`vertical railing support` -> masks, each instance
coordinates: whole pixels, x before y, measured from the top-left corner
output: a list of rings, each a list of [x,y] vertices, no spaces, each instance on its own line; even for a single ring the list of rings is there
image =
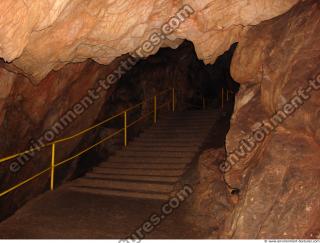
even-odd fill
[[[127,111],[125,111],[124,114],[124,146],[127,147]]]
[[[157,121],[157,96],[154,96],[154,123],[158,122]]]
[[[50,190],[53,191],[54,189],[54,184],[55,168],[55,149],[56,145],[54,142],[52,145],[52,150],[51,165],[51,175],[50,186]]]
[[[172,91],[172,111],[175,112],[175,88],[173,88]]]

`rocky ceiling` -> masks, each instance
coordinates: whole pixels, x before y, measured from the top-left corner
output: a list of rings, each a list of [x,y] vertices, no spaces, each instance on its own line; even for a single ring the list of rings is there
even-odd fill
[[[165,23],[184,5],[189,4],[196,12],[182,24],[179,29],[166,38],[162,46],[177,47],[181,39],[188,39],[194,43],[198,57],[207,63],[211,63],[233,43],[239,41],[251,26],[284,13],[300,0],[176,0],[1,0],[0,5],[0,56],[7,62],[11,63],[9,68],[25,75],[37,81],[41,80],[52,70],[58,70],[68,63],[84,61],[90,58],[101,64],[109,64],[117,57],[131,52],[141,45],[151,34]],[[148,54],[156,53],[157,48]]]

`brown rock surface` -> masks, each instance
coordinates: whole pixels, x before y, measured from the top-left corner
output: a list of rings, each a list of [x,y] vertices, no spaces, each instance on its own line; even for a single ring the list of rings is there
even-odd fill
[[[57,72],[51,72],[39,85],[35,86],[31,83],[29,79],[21,75],[9,72],[0,66],[0,80],[1,86],[6,88],[0,90],[1,95],[0,102],[1,109],[0,126],[0,144],[1,148],[0,155],[1,158],[27,150],[34,144],[41,145],[40,140],[45,144],[66,136],[73,134],[91,125],[96,119],[110,92],[102,91],[99,99],[81,114],[81,118],[77,117],[70,122],[56,133],[54,137],[45,136],[49,128],[52,132],[53,125],[57,122],[63,124],[60,119],[76,104],[84,97],[86,96],[89,89],[95,87],[96,81],[99,77],[103,77],[113,70],[118,65],[115,63],[107,68],[92,61],[81,63],[67,65]],[[41,151],[36,153],[33,157],[22,158],[21,162],[17,159],[10,160],[0,164],[1,171],[0,175],[1,187],[1,191],[5,190],[16,184],[48,167],[50,163],[50,149],[46,148]],[[18,190],[7,196],[1,198],[0,202],[1,218],[11,213],[13,209],[22,204],[27,199],[47,188],[48,176],[44,176],[30,184],[26,185],[23,190]],[[64,144],[60,144],[57,155],[57,161],[60,161],[72,152],[82,139],[82,137],[78,137],[72,141]]]
[[[318,135],[319,125],[319,91],[315,90],[309,93],[311,97],[272,132],[267,135],[263,142],[257,143],[256,148],[237,163],[232,168],[225,176],[228,183],[233,186],[240,189],[240,200],[228,220],[223,237],[242,238],[320,238],[320,204],[319,200],[320,168],[319,159],[320,155]],[[300,87],[308,87],[308,81],[316,77],[320,72],[318,67],[320,59],[320,2],[313,0],[306,0],[287,13],[272,20],[266,21],[251,29],[239,44],[232,65],[233,77],[243,84],[237,97],[235,114],[233,116],[231,127],[227,140],[227,150],[230,154],[238,148],[240,141],[257,129],[262,121],[268,121],[285,103],[290,101]]]
[[[225,159],[225,151],[223,147],[219,149],[212,149],[204,151],[199,158],[197,171],[199,179],[194,195],[193,207],[191,212],[195,217],[193,221],[196,221],[198,226],[214,232],[216,235],[211,237],[217,238],[217,232],[223,227],[226,216],[232,211],[232,201],[227,187],[223,179],[223,175],[219,169],[219,164]]]
[[[241,1],[233,0],[229,1],[221,0],[217,1],[207,0],[203,1],[193,0],[184,1],[166,0],[123,0],[119,1],[99,0],[86,1],[82,0],[67,0],[63,1],[57,0],[2,0],[0,4],[0,57],[9,62],[13,61],[13,65],[30,77],[39,81],[45,77],[51,70],[58,70],[68,63],[73,62],[80,62],[90,58],[102,64],[108,64],[117,57],[135,50],[156,30],[169,20],[185,4],[189,4],[197,12],[189,19],[174,33],[162,44],[176,47],[179,39],[189,39],[195,44],[198,57],[208,62],[213,62],[217,56],[227,50],[232,43],[239,41],[240,37],[246,30],[246,26],[256,25],[262,21],[279,15],[285,12],[298,2],[298,0],[257,0]],[[149,55],[156,52],[159,48],[155,48]]]
[[[237,97],[235,112],[227,141],[227,151],[230,153],[239,147],[239,142],[258,128],[262,121],[266,121],[310,79],[319,74],[318,66],[320,59],[320,3],[316,0],[250,0],[246,1],[204,0],[123,0],[119,1],[101,0],[86,1],[82,0],[1,0],[0,5],[0,57],[9,63],[1,62],[0,71],[0,155],[4,156],[24,149],[31,139],[41,135],[65,112],[102,78],[118,67],[121,55],[132,52],[165,23],[185,4],[190,4],[196,12],[175,32],[161,46],[177,47],[185,39],[193,41],[198,57],[210,64],[234,42],[240,42],[232,64],[233,78],[242,84],[240,92]],[[320,238],[320,209],[319,196],[320,172],[319,157],[320,127],[319,92],[313,92],[311,98],[251,152],[232,167],[224,177],[231,187],[240,189],[239,201],[227,221],[222,237],[245,238]],[[211,206],[227,215],[230,203],[217,201],[226,192],[217,168],[205,159],[200,163],[202,186],[195,207],[208,209],[207,213],[211,218],[210,225],[215,226],[225,220],[210,214]],[[26,186],[25,191],[17,191],[1,200],[0,211],[10,213],[27,199],[49,187],[47,177]],[[65,130],[61,136],[71,134],[91,125],[99,116],[109,94],[104,93],[103,97],[78,120]],[[39,155],[40,163],[29,165],[17,176],[7,172],[8,168],[0,168],[0,181],[13,183],[18,179],[26,178],[46,165],[51,154]],[[79,144],[80,138],[69,145],[68,151],[62,150],[61,159]],[[1,183],[1,189],[8,188],[8,184]],[[158,52],[159,46],[147,55]],[[153,78],[151,69],[146,77]],[[216,153],[203,155],[214,158]],[[208,186],[216,182],[215,188]],[[181,69],[179,75],[183,78]]]

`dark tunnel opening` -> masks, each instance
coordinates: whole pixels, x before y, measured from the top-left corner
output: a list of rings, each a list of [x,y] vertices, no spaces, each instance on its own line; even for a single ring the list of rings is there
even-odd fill
[[[202,149],[224,147],[226,135],[230,127],[230,121],[233,111],[235,100],[235,96],[238,91],[240,86],[232,77],[230,73],[230,68],[233,55],[237,46],[237,42],[231,45],[230,49],[217,58],[216,63],[205,65],[202,61],[197,58],[194,47],[192,42],[184,41],[177,49],[165,48],[160,49],[158,53],[145,59],[140,61],[118,81],[112,94],[108,99],[97,120],[99,122],[107,117],[120,112],[131,106],[138,104],[147,98],[158,92],[172,87],[176,87],[177,97],[177,109],[189,111],[196,110],[216,110],[221,115],[216,124],[218,127],[211,132],[210,137],[216,139],[209,139],[204,145]],[[103,145],[100,146],[81,157],[74,173],[70,178],[76,178],[85,175],[86,172],[123,148],[123,137],[121,133]],[[105,135],[110,134],[123,127],[123,119],[119,117],[94,133],[84,138],[82,144],[78,147],[87,146],[86,141],[98,140]],[[131,128],[128,132],[128,140],[133,140],[146,129],[152,125],[152,119],[147,119]],[[131,120],[136,120],[150,109],[153,109],[151,104],[136,110],[132,114],[128,115]],[[66,174],[62,171],[61,178],[65,178]]]

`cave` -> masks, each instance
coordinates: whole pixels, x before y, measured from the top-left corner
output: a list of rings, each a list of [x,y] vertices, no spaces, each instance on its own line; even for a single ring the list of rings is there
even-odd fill
[[[320,122],[319,96],[320,82],[319,64],[320,58],[320,4],[318,0],[179,1],[137,0],[110,1],[106,0],[56,0],[48,1],[2,0],[0,6],[0,155],[0,239],[117,239],[121,242],[139,242],[144,239],[320,239],[320,192],[317,187],[320,183]]]

